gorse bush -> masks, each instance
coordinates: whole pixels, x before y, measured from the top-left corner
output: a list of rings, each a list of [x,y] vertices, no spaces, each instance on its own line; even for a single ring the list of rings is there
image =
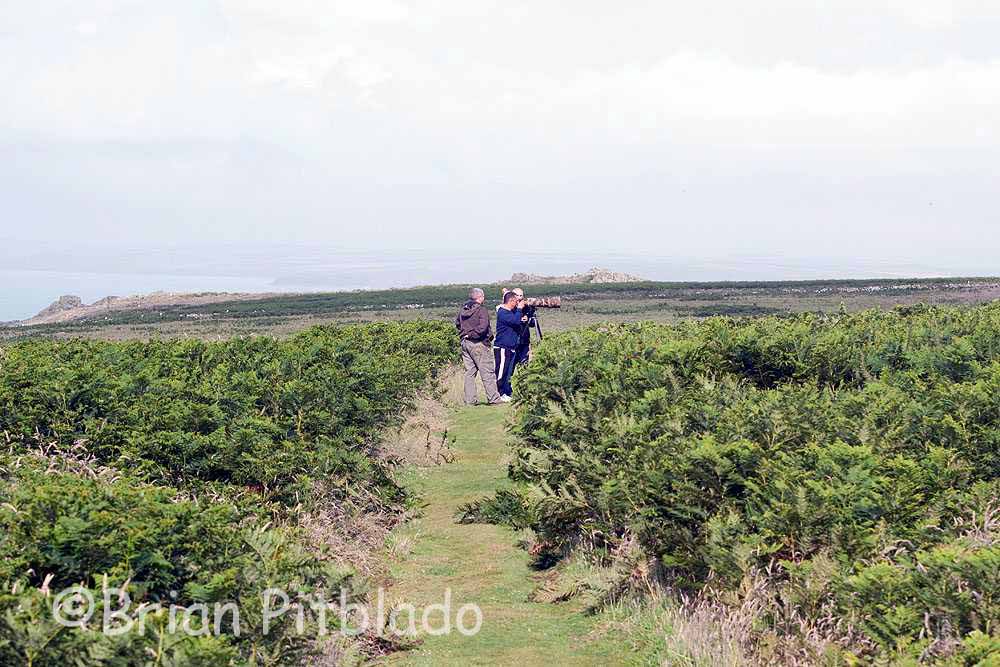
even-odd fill
[[[565,554],[584,541],[613,548],[627,536],[636,538],[674,588],[737,590],[748,577],[767,571],[786,604],[802,614],[831,613],[862,636],[847,649],[870,658],[916,656],[927,662],[959,651],[963,638],[984,636],[996,650],[1000,602],[1000,304],[968,309],[918,307],[882,312],[742,321],[721,318],[672,326],[642,324],[599,327],[548,337],[516,379],[516,446],[511,478],[535,488],[520,495],[532,507],[506,510],[509,515],[535,517],[534,529],[551,552]]]
[[[455,354],[452,327],[437,322],[312,328],[285,340],[257,337],[218,342],[184,341],[112,342],[31,340],[0,348],[0,428],[6,444],[0,455],[0,664],[59,665],[299,665],[317,649],[316,633],[295,631],[296,614],[289,614],[262,633],[263,591],[277,587],[291,595],[337,600],[342,589],[353,602],[363,588],[297,525],[297,513],[310,506],[392,513],[409,499],[394,480],[392,466],[375,452],[383,431],[403,418],[415,390],[428,382]],[[59,627],[52,614],[52,595],[77,584],[101,598],[105,586],[126,588],[134,604],[188,605],[235,602],[241,613],[241,632],[223,625],[221,635],[168,633],[166,611],[150,614],[147,634],[103,635],[100,615],[84,629]]]

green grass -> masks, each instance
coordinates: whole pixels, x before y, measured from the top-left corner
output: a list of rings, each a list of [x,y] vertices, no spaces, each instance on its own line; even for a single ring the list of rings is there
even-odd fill
[[[587,638],[600,618],[587,614],[579,603],[548,604],[528,601],[537,583],[529,564],[529,554],[517,544],[525,537],[505,528],[488,525],[461,525],[453,517],[459,505],[491,493],[506,482],[507,445],[504,424],[507,407],[482,406],[456,408],[448,434],[455,436],[455,462],[437,467],[410,470],[404,483],[418,491],[426,501],[420,517],[399,530],[396,541],[413,543],[410,552],[392,573],[396,583],[388,592],[392,601],[413,603],[417,608],[443,600],[445,588],[452,589],[452,610],[466,603],[478,603],[484,614],[481,632],[469,638],[457,632],[442,636],[425,637],[417,648],[390,656],[390,665],[505,665],[530,666],[623,664],[628,647],[605,637],[595,642]]]

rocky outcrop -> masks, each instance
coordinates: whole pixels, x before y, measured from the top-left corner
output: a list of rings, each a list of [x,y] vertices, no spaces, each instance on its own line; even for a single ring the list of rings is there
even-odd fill
[[[91,306],[94,307],[102,307],[110,309],[114,309],[113,308],[121,298],[117,296],[106,296],[94,302]]]
[[[511,285],[552,284],[585,284],[641,282],[645,279],[628,274],[595,267],[586,272],[567,276],[544,276],[526,273],[514,273],[509,280]]]
[[[63,295],[36,315],[33,319],[49,319],[69,311],[82,307],[83,305],[82,299],[78,296],[72,295]]]

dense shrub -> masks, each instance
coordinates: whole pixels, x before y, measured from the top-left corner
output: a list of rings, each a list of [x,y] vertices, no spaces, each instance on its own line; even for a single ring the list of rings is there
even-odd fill
[[[353,602],[357,587],[351,574],[330,565],[336,560],[295,525],[298,510],[353,504],[352,511],[392,511],[408,498],[393,479],[392,466],[375,452],[384,430],[404,417],[415,389],[425,384],[455,354],[452,327],[437,322],[312,328],[285,340],[257,337],[215,342],[180,340],[146,342],[26,341],[0,348],[0,429],[5,444],[0,452],[0,664],[56,665],[300,665],[316,648],[316,632],[295,630],[296,615],[290,612],[265,635],[261,623],[264,590],[275,587],[295,595],[337,600],[342,589]],[[99,614],[87,627],[70,630],[57,625],[52,612],[52,594],[78,584],[100,598],[105,587],[126,587],[134,604],[188,605],[235,602],[241,614],[241,633],[226,625],[219,637],[167,632],[168,612],[151,613],[148,633],[103,634]]]
[[[322,554],[311,551],[295,528],[268,527],[229,503],[180,500],[176,489],[136,483],[134,479],[104,473],[91,477],[60,469],[59,461],[32,455],[10,457],[0,465],[0,611],[0,664],[64,665],[158,664],[149,657],[160,651],[162,663],[179,665],[294,664],[313,649],[316,637],[294,631],[294,617],[279,619],[265,636],[260,622],[264,591],[273,587],[297,594],[336,599],[341,588],[354,598],[351,576],[332,567]],[[232,616],[225,617],[220,636],[189,636],[182,632],[167,633],[167,613],[151,615],[145,635],[137,631],[117,636],[100,633],[103,617],[98,611],[87,630],[60,628],[51,612],[55,594],[77,584],[86,588],[100,601],[105,587],[126,589],[131,599],[130,617],[141,603],[182,606],[234,602],[240,610],[239,633],[233,633]]]
[[[384,464],[369,455],[382,429],[400,417],[413,391],[453,354],[452,331],[444,324],[412,323],[313,328],[285,340],[259,337],[212,342],[185,340],[115,343],[95,341],[29,341],[6,347],[0,372],[0,429],[24,438],[38,437],[68,445],[79,441],[102,462],[120,466],[148,480],[183,486],[204,482],[245,487],[292,501],[308,477],[321,477],[346,489],[360,482],[386,500],[397,501],[402,497]]]
[[[850,315],[736,320],[720,318],[671,326],[643,324],[604,326],[548,337],[515,381],[517,443],[510,477],[535,488],[518,496],[533,506],[504,511],[519,517],[533,516],[540,539],[552,552],[567,553],[582,541],[610,547],[633,535],[658,562],[664,577],[676,587],[736,589],[750,574],[765,572],[787,592],[807,578],[813,601],[786,593],[786,604],[835,610],[840,619],[863,632],[865,655],[945,657],[965,638],[996,636],[1000,625],[997,508],[1000,500],[1000,304],[968,309],[919,307]],[[830,563],[831,575],[816,579],[819,562]]]

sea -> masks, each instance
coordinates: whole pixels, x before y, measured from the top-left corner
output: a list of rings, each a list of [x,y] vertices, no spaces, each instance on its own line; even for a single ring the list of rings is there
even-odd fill
[[[824,279],[828,278],[888,278],[996,275],[989,263],[954,260],[915,261],[907,258],[825,258],[756,254],[703,257],[681,257],[653,252],[617,252],[580,250],[491,252],[485,249],[355,249],[325,244],[232,242],[207,245],[48,244],[0,242],[0,322],[29,318],[62,295],[77,295],[87,304],[109,295],[122,296],[155,292],[312,292],[403,287],[443,284],[499,283],[515,272],[565,276],[597,267],[633,274],[651,280],[688,281]]]

